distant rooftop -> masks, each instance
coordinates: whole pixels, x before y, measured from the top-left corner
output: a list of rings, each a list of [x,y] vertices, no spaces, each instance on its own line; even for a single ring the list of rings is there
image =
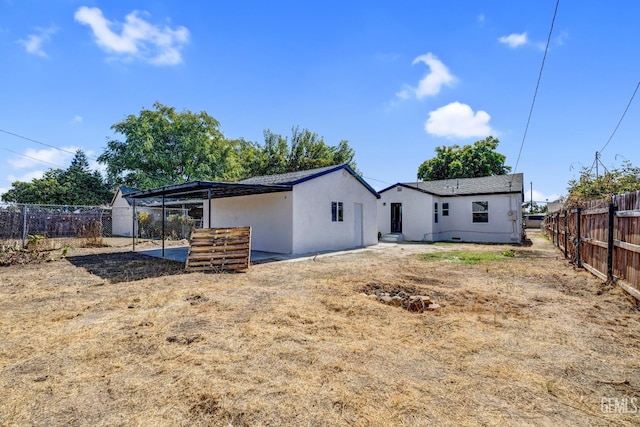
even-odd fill
[[[424,181],[399,183],[380,191],[380,193],[384,192],[398,185],[434,195],[443,196],[461,195],[494,194],[519,193],[523,191],[523,173],[499,175],[475,178],[464,178],[430,181]]]

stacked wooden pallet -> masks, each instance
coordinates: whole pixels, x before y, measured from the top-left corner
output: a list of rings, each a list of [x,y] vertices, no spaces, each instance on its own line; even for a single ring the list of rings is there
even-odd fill
[[[193,271],[235,271],[248,269],[250,262],[251,240],[251,227],[234,227],[232,228],[221,228],[199,229],[194,230],[192,234],[185,269]]]

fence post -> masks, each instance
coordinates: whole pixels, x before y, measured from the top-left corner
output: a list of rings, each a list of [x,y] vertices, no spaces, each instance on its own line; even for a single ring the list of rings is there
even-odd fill
[[[580,269],[582,267],[581,252],[581,216],[582,208],[578,206],[577,211],[577,240],[576,244],[577,258],[577,265]]]
[[[560,245],[560,236],[559,219],[560,215],[559,211],[556,215],[556,246],[559,247]]]
[[[568,257],[568,228],[567,230],[568,222],[568,217],[569,211],[565,211],[564,214],[564,256],[566,260]]]
[[[23,206],[23,220],[22,247],[25,248],[26,246],[26,241],[28,233],[27,226],[27,219],[28,207],[25,203]]]
[[[609,205],[608,220],[608,226],[607,249],[607,282],[612,283],[614,279],[613,270],[613,263],[614,241],[614,223],[616,207],[612,201]]]

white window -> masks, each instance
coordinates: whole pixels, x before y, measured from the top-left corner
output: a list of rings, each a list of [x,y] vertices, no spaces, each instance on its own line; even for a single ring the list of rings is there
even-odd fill
[[[332,222],[343,222],[343,202],[332,202],[331,205],[331,214]]]
[[[438,223],[438,204],[436,201],[434,204],[434,222],[437,223]]]
[[[449,203],[447,202],[442,204],[442,216],[449,216]]]
[[[476,201],[472,203],[472,207],[473,223],[488,223],[489,215],[488,205],[488,201]]]

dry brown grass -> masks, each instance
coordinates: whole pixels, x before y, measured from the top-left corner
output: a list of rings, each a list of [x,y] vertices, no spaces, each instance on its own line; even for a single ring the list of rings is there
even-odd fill
[[[601,411],[601,398],[640,398],[640,314],[618,288],[603,290],[599,280],[567,264],[547,241],[538,236],[531,247],[516,248],[517,257],[472,265],[420,261],[415,254],[428,251],[460,250],[503,252],[504,246],[462,245],[400,245],[313,260],[255,265],[243,274],[184,274],[180,265],[110,249],[74,249],[66,259],[40,264],[0,268],[0,425],[432,425],[638,425],[640,413],[608,413]],[[382,288],[398,289],[429,295],[442,309],[416,315],[362,296],[361,291]]]

